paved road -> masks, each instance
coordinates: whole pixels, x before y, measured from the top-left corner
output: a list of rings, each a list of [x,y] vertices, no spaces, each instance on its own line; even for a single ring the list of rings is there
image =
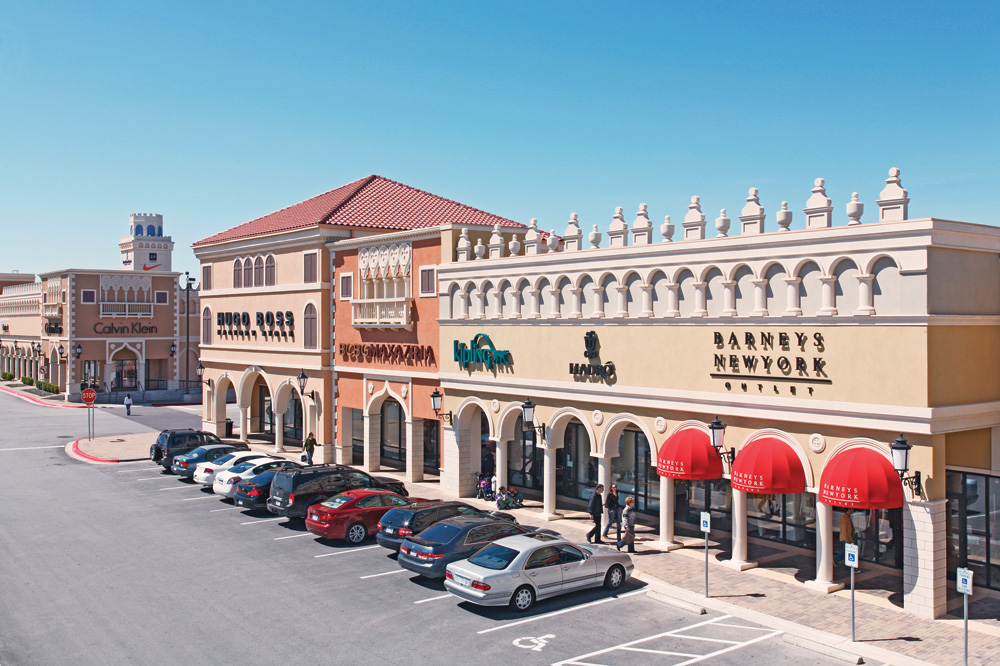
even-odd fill
[[[72,460],[58,447],[77,434],[79,411],[36,407],[0,394],[0,411],[5,417],[0,443],[5,499],[0,504],[0,661],[3,666],[66,664],[285,664],[289,663],[428,664],[598,664],[640,666],[691,664],[834,664],[831,660],[783,643],[778,632],[716,613],[701,617],[648,599],[641,584],[631,583],[615,596],[602,589],[581,592],[541,603],[528,614],[472,606],[447,595],[440,584],[422,580],[403,570],[374,541],[354,548],[313,538],[300,523],[242,511],[146,462],[96,466]],[[134,433],[135,423],[106,411],[99,414],[99,427]]]

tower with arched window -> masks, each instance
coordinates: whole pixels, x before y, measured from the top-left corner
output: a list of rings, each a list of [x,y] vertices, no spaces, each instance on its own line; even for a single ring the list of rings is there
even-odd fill
[[[171,237],[163,235],[163,216],[158,214],[134,213],[130,215],[130,226],[128,234],[121,238],[119,245],[121,253],[121,269],[142,273],[171,271],[173,243]]]

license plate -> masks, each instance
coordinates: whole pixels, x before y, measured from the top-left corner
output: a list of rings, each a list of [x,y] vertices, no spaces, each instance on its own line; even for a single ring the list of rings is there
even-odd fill
[[[452,575],[455,582],[459,584],[467,586],[471,579],[454,573]]]
[[[388,535],[392,535],[394,533],[394,529],[389,527],[387,527],[383,529],[384,533]]]
[[[318,521],[320,519],[319,518],[318,514],[312,513],[314,514],[310,514],[310,519],[314,521]]]

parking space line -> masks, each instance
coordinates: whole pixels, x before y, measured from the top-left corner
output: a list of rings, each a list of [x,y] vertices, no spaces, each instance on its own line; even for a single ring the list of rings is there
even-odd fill
[[[186,486],[175,486],[173,487],[163,488],[157,489],[160,491],[171,490],[186,489]]]
[[[155,477],[149,477],[134,479],[132,480],[138,482],[138,481],[161,480],[170,480],[173,478],[169,476],[159,476]]]
[[[52,445],[48,446],[22,447],[14,448],[0,449],[0,452],[7,451],[16,451],[31,450],[46,449],[61,448],[65,448],[65,445]]]
[[[559,615],[618,600],[645,593],[646,589],[639,589],[623,594],[618,594],[608,597],[570,608],[560,610],[513,622],[506,623],[501,625],[476,632],[478,634],[484,634],[554,616]]]
[[[339,555],[349,554],[374,548],[379,548],[382,546],[376,545],[353,549],[315,555],[314,558],[321,558]]]
[[[240,507],[227,507],[223,508],[211,510],[209,511],[211,512],[215,512],[228,511],[239,510],[242,508]]]
[[[713,626],[717,626],[740,629],[743,629],[755,631],[765,631],[763,632],[771,631],[771,629],[764,627],[754,627],[742,625],[725,623],[720,622],[716,622]]]
[[[692,658],[702,656],[697,654],[660,650],[649,649],[647,648],[625,647],[617,649],[625,651],[639,652],[663,655],[685,657]]]
[[[274,538],[274,540],[281,540],[297,538],[302,537],[315,536],[311,533],[305,533],[303,534],[297,534],[288,536],[278,537]]]
[[[694,658],[676,665],[677,666],[686,666],[736,650],[766,640],[783,633],[779,631],[773,631],[773,632],[757,638],[721,649],[711,653]]]
[[[377,574],[373,574],[359,577],[361,580],[372,578],[401,573],[408,573],[409,571],[405,569],[399,569],[393,571],[385,572]]]
[[[185,502],[187,501],[191,501],[207,499],[216,499],[216,497],[212,495],[204,495],[206,496],[201,496],[197,497],[187,498],[180,500]]]
[[[284,517],[273,517],[275,518],[259,519],[240,523],[240,525],[248,525],[262,523],[271,522],[284,519]],[[237,506],[233,508],[238,508]]]
[[[147,467],[118,470],[115,471],[116,474],[132,473],[139,472],[150,472],[155,471],[159,468],[154,466],[155,467]],[[127,464],[125,463],[119,463],[122,464]]]
[[[414,602],[414,604],[421,604],[429,602],[455,596],[447,592],[447,594],[420,600]]]
[[[681,635],[679,636],[686,639],[720,643],[736,644],[740,644],[742,641],[734,641],[730,640],[696,636]]]

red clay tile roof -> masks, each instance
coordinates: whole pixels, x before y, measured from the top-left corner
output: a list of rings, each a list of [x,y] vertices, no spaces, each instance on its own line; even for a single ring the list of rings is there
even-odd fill
[[[195,242],[196,246],[322,224],[392,230],[406,230],[431,227],[449,223],[461,225],[482,225],[526,228],[521,224],[376,175],[371,175],[294,205]]]

